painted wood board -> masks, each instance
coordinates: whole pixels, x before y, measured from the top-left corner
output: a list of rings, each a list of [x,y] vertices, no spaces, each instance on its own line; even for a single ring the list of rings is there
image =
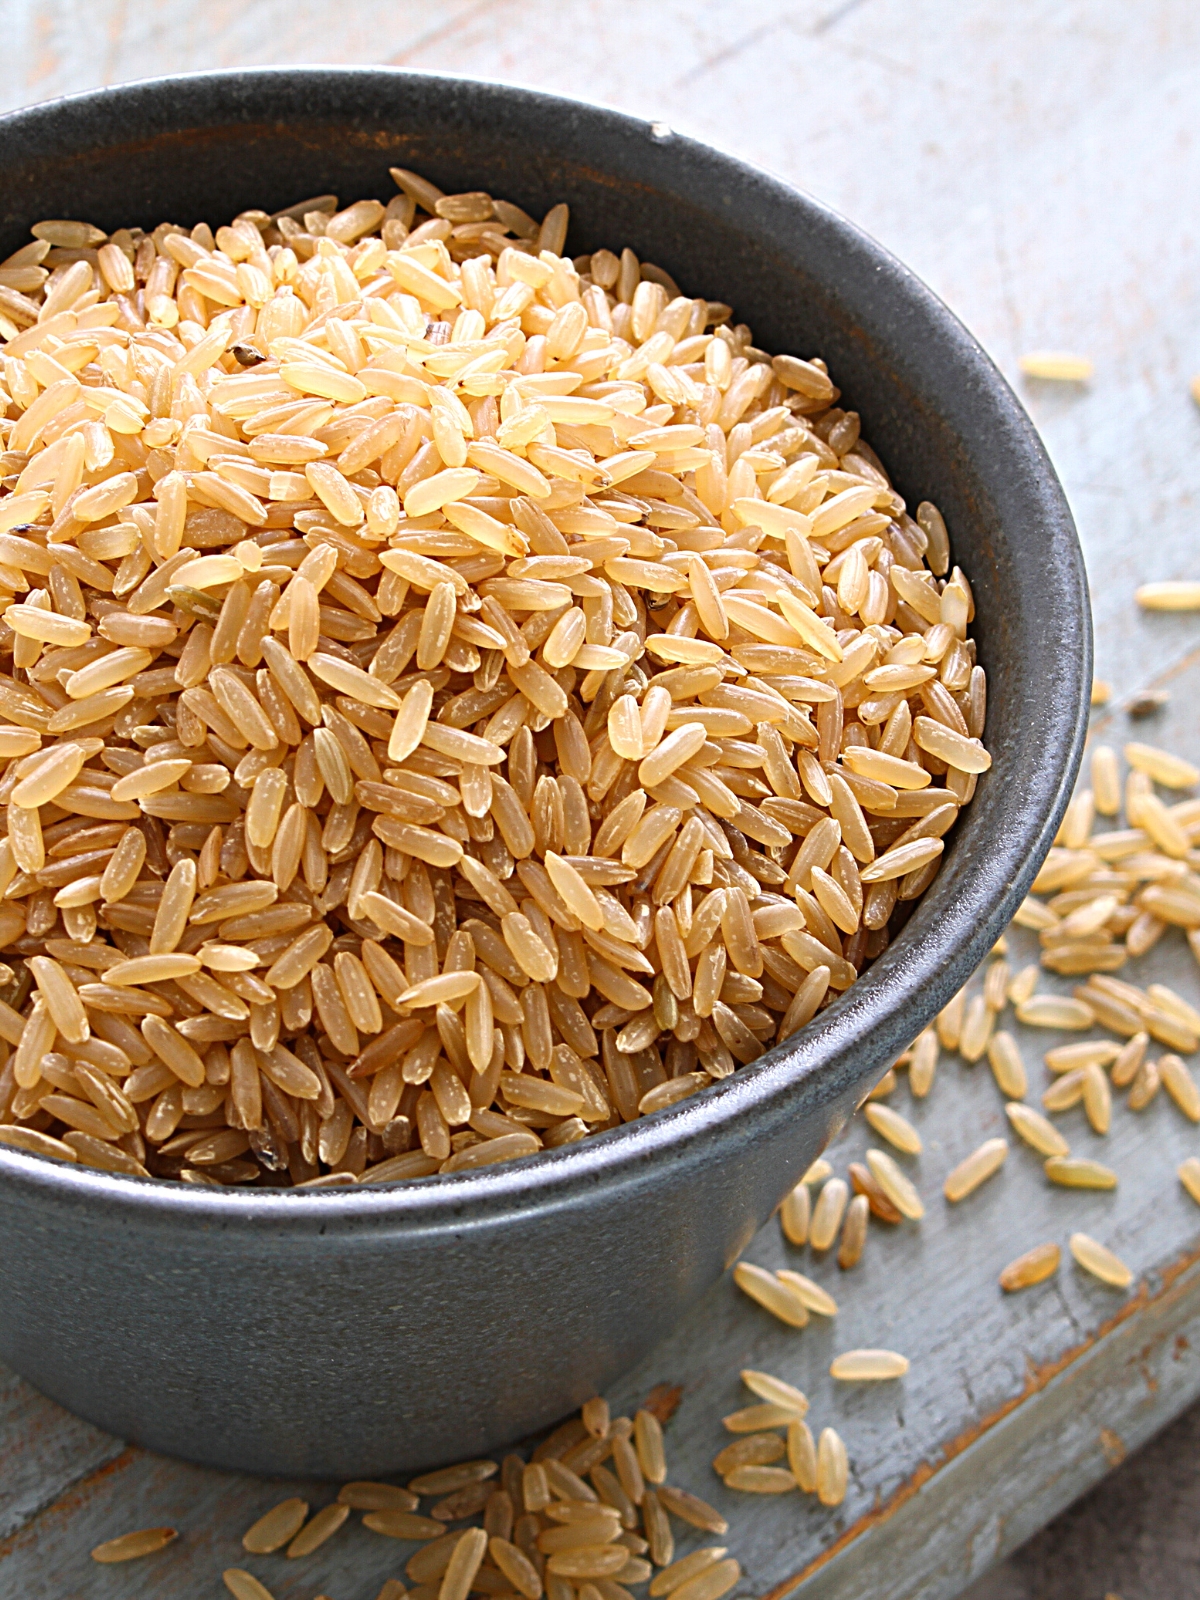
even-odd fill
[[[1072,497],[1093,579],[1098,670],[1123,698],[1151,683],[1171,689],[1168,711],[1135,729],[1118,710],[1102,720],[1114,741],[1140,736],[1200,756],[1195,619],[1139,615],[1131,591],[1145,577],[1195,576],[1200,418],[1185,389],[1200,364],[1200,287],[1194,207],[1200,171],[1192,117],[1200,81],[1200,12],[1165,0],[1131,11],[1112,0],[1021,0],[1001,9],[977,0],[826,0],[817,6],[572,0],[328,7],[296,1],[167,0],[150,10],[99,0],[82,12],[61,0],[13,0],[0,82],[2,105],[163,71],[292,60],[381,62],[504,78],[615,105],[691,133],[777,171],[861,222],[946,297],[1012,379],[1029,348],[1079,349],[1097,362],[1090,386],[1019,385]],[[1051,1191],[1031,1154],[1015,1147],[998,1178],[954,1211],[939,1198],[943,1174],[982,1138],[1007,1131],[988,1069],[945,1058],[932,1096],[914,1108],[903,1084],[893,1100],[921,1129],[926,1151],[912,1166],[929,1208],[921,1228],[873,1229],[863,1264],[850,1275],[783,1244],[773,1224],[748,1249],[748,1260],[812,1272],[843,1306],[834,1324],[788,1333],[722,1282],[686,1326],[611,1397],[626,1406],[661,1379],[685,1386],[668,1438],[673,1479],[722,1505],[745,1576],[734,1595],[857,1596],[886,1574],[889,1595],[953,1596],[1200,1394],[1200,1214],[1175,1183],[1174,1167],[1200,1140],[1163,1096],[1138,1118],[1119,1108],[1106,1141],[1089,1134],[1078,1110],[1062,1120],[1074,1147],[1108,1160],[1122,1176],[1113,1196]],[[0,1597],[218,1595],[221,1568],[245,1560],[281,1600],[327,1592],[335,1600],[370,1600],[411,1552],[348,1525],[325,1550],[300,1563],[241,1556],[238,1537],[255,1515],[292,1490],[128,1452],[7,1377],[0,1399]],[[735,1372],[746,1364],[782,1373],[811,1394],[813,1421],[838,1426],[851,1450],[851,1490],[843,1508],[726,1494],[708,1464],[724,1440],[718,1418],[744,1400]],[[1136,1271],[1135,1292],[1119,1296],[1066,1267],[1055,1282],[1008,1300],[995,1288],[998,1269],[1024,1247],[1080,1227],[1111,1244]],[[849,1390],[826,1377],[832,1352],[864,1343],[902,1349],[914,1363],[903,1383]],[[172,1549],[131,1567],[102,1569],[87,1559],[91,1545],[120,1531],[161,1521],[183,1530]],[[1200,1000],[1200,978],[1183,944],[1163,942],[1138,972]],[[1041,1091],[1043,1038],[1020,1030],[1033,1093]],[[857,1124],[832,1154],[840,1170],[868,1144]],[[302,1486],[317,1505],[331,1490]],[[1013,936],[1018,959],[1033,941]]]

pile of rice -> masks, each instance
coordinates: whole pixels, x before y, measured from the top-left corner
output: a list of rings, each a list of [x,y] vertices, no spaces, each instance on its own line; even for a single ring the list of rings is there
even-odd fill
[[[937,872],[945,836],[984,770],[985,677],[968,634],[974,601],[933,504],[910,516],[820,359],[766,354],[723,305],[689,297],[631,250],[568,259],[564,205],[540,222],[484,193],[448,195],[399,168],[392,202],[319,200],[223,226],[103,232],[85,223],[48,221],[0,269],[4,451],[0,458],[0,754],[8,836],[1,845],[0,1142],[115,1172],[221,1185],[329,1185],[414,1179],[539,1153],[660,1110],[733,1072],[806,1024],[878,956]]]

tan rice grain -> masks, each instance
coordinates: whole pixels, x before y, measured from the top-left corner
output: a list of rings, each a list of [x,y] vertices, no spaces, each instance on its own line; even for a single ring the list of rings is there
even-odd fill
[[[822,1251],[829,1249],[836,1239],[849,1198],[849,1188],[844,1180],[831,1177],[824,1183],[813,1209],[808,1236],[811,1248]]]
[[[104,1542],[93,1548],[90,1553],[93,1560],[103,1564],[120,1563],[154,1553],[164,1548],[177,1537],[177,1530],[167,1527],[155,1527],[132,1532]]]
[[[223,1582],[235,1600],[273,1600],[271,1593],[254,1575],[243,1569],[229,1568],[222,1573]]]
[[[966,1197],[997,1172],[1004,1162],[1008,1152],[1008,1142],[1001,1138],[993,1138],[985,1141],[950,1172],[945,1179],[943,1187],[946,1198],[952,1202],[956,1202]]]
[[[884,1152],[872,1149],[867,1151],[867,1161],[871,1174],[894,1206],[906,1217],[912,1220],[919,1220],[924,1214],[924,1206],[915,1187],[893,1159]]]
[[[803,1417],[808,1411],[808,1399],[801,1391],[785,1381],[769,1374],[753,1369],[743,1369],[740,1375],[743,1382],[752,1392],[770,1404],[792,1410],[797,1417]]]
[[[798,1294],[766,1270],[740,1261],[734,1268],[734,1281],[742,1291],[782,1321],[800,1329],[808,1323],[808,1311]]]
[[[1091,1237],[1081,1232],[1071,1233],[1069,1242],[1072,1255],[1078,1264],[1091,1274],[1112,1287],[1127,1288],[1133,1280],[1133,1273],[1116,1255]]]
[[[919,1154],[922,1149],[922,1141],[916,1130],[908,1120],[892,1108],[878,1103],[867,1103],[863,1113],[870,1126],[897,1149],[909,1155]]]
[[[243,1548],[248,1552],[258,1554],[272,1553],[290,1542],[302,1528],[308,1513],[308,1503],[298,1498],[290,1498],[278,1504],[252,1524],[242,1538]]]
[[[1023,1288],[1045,1281],[1057,1271],[1061,1258],[1060,1247],[1054,1243],[1047,1243],[1033,1248],[1007,1265],[1000,1274],[999,1280],[1001,1288],[1008,1292],[1015,1292]]]
[[[350,1514],[350,1507],[338,1502],[320,1509],[294,1536],[288,1546],[286,1555],[293,1559],[310,1554],[328,1540],[342,1525]]]
[[[803,1274],[787,1269],[779,1269],[778,1276],[781,1281],[794,1290],[809,1310],[819,1315],[831,1317],[837,1315],[838,1307],[833,1297],[817,1283]]]
[[[1105,1190],[1115,1188],[1118,1180],[1115,1172],[1101,1164],[1090,1159],[1065,1156],[1049,1158],[1045,1164],[1046,1175],[1053,1182],[1061,1186]]]
[[[830,1367],[830,1376],[838,1380],[850,1382],[887,1380],[904,1376],[909,1369],[908,1359],[896,1352],[876,1349],[863,1349],[846,1352],[836,1357]]]
[[[1069,1145],[1058,1129],[1037,1111],[1019,1102],[1010,1102],[1004,1107],[1010,1123],[1019,1136],[1032,1148],[1044,1156],[1061,1157],[1069,1154]]]
[[[817,1457],[816,1490],[820,1503],[827,1506],[836,1506],[844,1500],[848,1481],[848,1460],[845,1446],[840,1436],[833,1428],[823,1428],[818,1441]]]
[[[1200,1206],[1200,1158],[1192,1156],[1187,1158],[1182,1162],[1177,1170],[1177,1174],[1182,1184],[1193,1200]]]

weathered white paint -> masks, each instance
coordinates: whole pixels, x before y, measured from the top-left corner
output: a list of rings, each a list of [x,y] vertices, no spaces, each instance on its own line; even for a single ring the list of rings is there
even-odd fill
[[[1131,590],[1140,577],[1200,576],[1195,540],[1200,424],[1186,381],[1200,366],[1200,290],[1194,198],[1200,187],[1194,108],[1200,96],[1200,10],[1168,0],[1131,8],[1116,1],[820,0],[816,4],[542,0],[365,0],[339,9],[302,0],[161,0],[151,8],[117,0],[9,0],[0,99],[3,106],[176,70],[298,61],[377,63],[495,77],[605,102],[723,146],[806,187],[881,238],[947,299],[1011,377],[1027,348],[1073,348],[1096,361],[1096,378],[1084,389],[1018,384],[1067,484],[1093,572],[1098,670],[1122,695],[1153,680],[1174,691],[1166,716],[1136,734],[1200,755],[1195,619],[1137,614]],[[926,1152],[910,1166],[928,1202],[924,1226],[872,1230],[864,1263],[850,1276],[788,1248],[770,1225],[748,1250],[750,1260],[814,1272],[844,1307],[836,1322],[790,1334],[721,1284],[696,1317],[612,1397],[627,1405],[660,1379],[684,1384],[685,1400],[667,1436],[672,1479],[712,1498],[731,1515],[730,1545],[747,1570],[737,1595],[764,1595],[800,1573],[877,1506],[897,1508],[806,1581],[803,1596],[949,1597],[1107,1470],[1101,1427],[1131,1448],[1200,1393],[1200,1287],[1195,1266],[1170,1279],[1171,1266],[1200,1248],[1200,1213],[1177,1187],[1173,1169],[1200,1141],[1163,1095],[1138,1119],[1118,1104],[1110,1137],[1094,1138],[1078,1111],[1061,1120],[1075,1150],[1109,1160],[1123,1180],[1112,1196],[1051,1190],[1030,1153],[1015,1145],[1003,1173],[956,1209],[940,1200],[942,1176],[981,1139],[1008,1131],[988,1068],[949,1059],[928,1102],[894,1101],[921,1129]],[[288,1490],[147,1458],[104,1439],[12,1381],[0,1387],[0,1551],[0,1593],[25,1599],[216,1594],[246,1524]],[[844,1508],[725,1494],[707,1464],[722,1442],[719,1415],[742,1402],[735,1371],[747,1364],[781,1373],[811,1394],[815,1424],[835,1423],[849,1442],[853,1486]],[[1003,1299],[995,1275],[1021,1249],[1080,1227],[1117,1248],[1147,1287],[1148,1304],[1092,1345],[1123,1299],[1067,1266],[1052,1284]],[[314,1558],[248,1560],[280,1600],[326,1591],[339,1600],[370,1600],[385,1576],[400,1574],[409,1550],[350,1526]],[[825,1375],[834,1351],[867,1343],[902,1349],[914,1363],[904,1383],[835,1389]],[[186,1530],[169,1552],[130,1567],[102,1570],[86,1558],[90,1545],[129,1528],[167,1521]],[[1178,942],[1152,956],[1153,975],[1200,999],[1196,966]],[[1033,1099],[1045,1081],[1037,1054],[1056,1038],[1023,1034]],[[833,1154],[840,1168],[869,1142],[856,1127]],[[1013,961],[1031,958],[1033,940],[1018,936]],[[937,1468],[916,1495],[906,1489],[925,1467]],[[1131,736],[1118,712],[1110,736]]]

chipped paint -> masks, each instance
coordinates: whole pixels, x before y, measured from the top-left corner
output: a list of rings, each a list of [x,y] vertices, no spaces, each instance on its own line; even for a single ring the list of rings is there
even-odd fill
[[[142,1454],[136,1447],[127,1447],[117,1455],[73,1484],[68,1490],[0,1543],[0,1561],[10,1553],[18,1541],[26,1537],[31,1526],[51,1517],[65,1518],[81,1508],[100,1484],[131,1467]]]
[[[1163,1310],[1188,1291],[1200,1298],[1200,1278],[1189,1284],[1180,1283],[1185,1274],[1200,1262],[1200,1249],[1186,1252],[1157,1273],[1163,1286],[1152,1296],[1144,1279],[1129,1299],[1093,1333],[1049,1363],[1027,1363],[1026,1378],[1022,1391],[946,1442],[937,1461],[923,1460],[904,1482],[884,1501],[875,1505],[797,1573],[781,1581],[763,1595],[761,1600],[781,1600],[861,1539],[866,1534],[891,1520],[925,1485],[983,1437],[1103,1343],[1105,1339],[1134,1318]],[[1109,1463],[1115,1466],[1126,1448],[1118,1436],[1105,1429],[1101,1437],[1108,1434],[1122,1453]],[[1158,1386],[1148,1372],[1146,1378],[1152,1393]]]

